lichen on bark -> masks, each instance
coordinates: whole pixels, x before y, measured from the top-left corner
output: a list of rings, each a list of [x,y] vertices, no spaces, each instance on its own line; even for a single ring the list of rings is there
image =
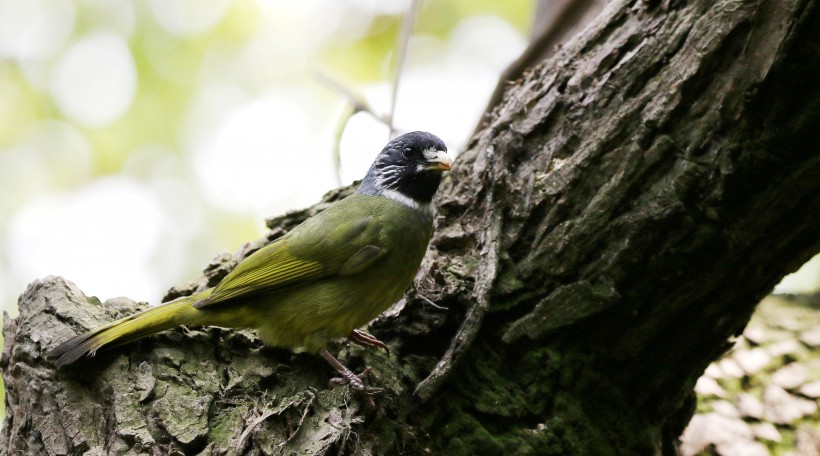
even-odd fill
[[[147,307],[124,298],[103,302],[87,297],[69,281],[58,277],[49,277],[31,284],[21,297],[20,315],[14,320],[6,318],[4,333],[7,341],[0,366],[7,381],[8,412],[4,426],[4,451],[37,454],[69,454],[84,452],[91,454],[133,453],[206,454],[288,454],[290,449],[309,454],[326,454],[330,448],[342,446],[354,434],[353,425],[362,421],[364,414],[346,389],[327,389],[328,372],[319,360],[281,350],[265,350],[253,333],[215,328],[178,328],[116,350],[104,352],[74,368],[56,370],[44,357],[44,352],[69,336]]]

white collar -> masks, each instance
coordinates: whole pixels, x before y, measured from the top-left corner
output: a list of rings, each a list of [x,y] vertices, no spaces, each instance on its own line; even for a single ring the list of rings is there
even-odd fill
[[[414,199],[403,194],[395,190],[389,189],[382,189],[380,192],[381,196],[387,197],[404,205],[413,209],[418,210],[429,215],[430,211],[430,205],[425,203],[420,203]]]

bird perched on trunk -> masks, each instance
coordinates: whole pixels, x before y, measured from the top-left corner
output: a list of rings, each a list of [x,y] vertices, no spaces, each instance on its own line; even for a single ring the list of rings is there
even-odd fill
[[[362,381],[324,348],[328,340],[344,337],[363,344],[385,348],[383,342],[356,329],[377,316],[402,296],[413,280],[432,235],[431,201],[440,184],[442,173],[452,167],[444,144],[437,136],[424,132],[411,132],[391,140],[376,158],[355,193],[305,221],[286,234],[246,258],[214,287],[121,319],[68,340],[49,352],[59,366],[71,364],[85,355],[92,356],[100,349],[119,346],[179,325],[209,325],[233,328],[254,328],[264,343],[272,346],[303,349],[308,352],[321,354],[341,375],[340,382],[359,390],[365,389]]]

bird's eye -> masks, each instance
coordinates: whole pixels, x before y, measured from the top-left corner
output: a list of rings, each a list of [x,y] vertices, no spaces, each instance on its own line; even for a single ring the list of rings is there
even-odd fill
[[[412,152],[412,149],[408,147],[408,148],[403,149],[402,153],[402,157],[406,160],[409,160],[411,156]]]

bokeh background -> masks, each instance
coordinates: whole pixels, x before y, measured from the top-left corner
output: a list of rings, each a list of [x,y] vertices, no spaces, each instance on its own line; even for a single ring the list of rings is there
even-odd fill
[[[254,0],[0,0],[0,253],[0,294],[5,310],[15,315],[16,296],[34,279],[54,273],[72,280],[87,294],[104,299],[119,296],[156,303],[168,287],[197,275],[210,258],[261,236],[264,218],[315,203],[325,191],[360,178],[388,139],[388,129],[365,112],[353,116],[341,139],[341,166],[337,169],[332,156],[337,130],[349,100],[315,76],[320,71],[365,99],[379,115],[389,113],[397,40],[409,0],[322,0],[300,1]],[[473,129],[502,69],[525,48],[535,0],[430,0],[422,3],[412,32],[397,97],[394,123],[400,130],[426,130],[439,134],[456,154]]]

